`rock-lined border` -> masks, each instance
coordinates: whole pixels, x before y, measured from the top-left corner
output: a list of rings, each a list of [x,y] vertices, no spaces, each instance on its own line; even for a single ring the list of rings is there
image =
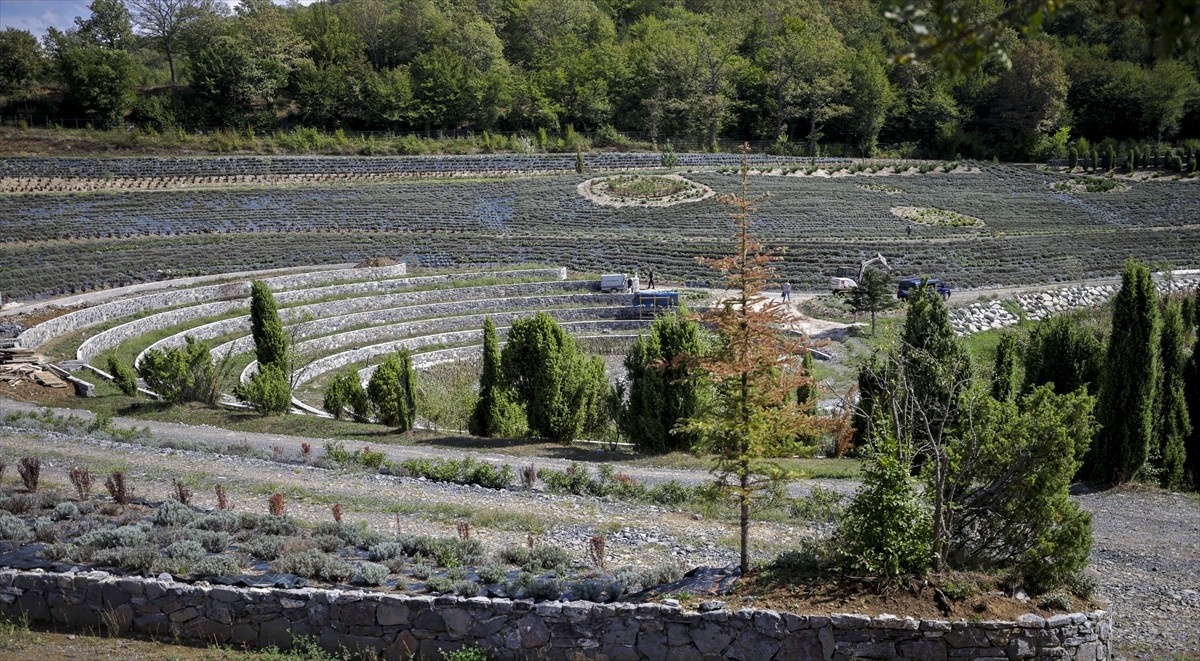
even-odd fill
[[[984,227],[985,223],[982,219],[957,212],[933,207],[896,206],[890,209],[891,215],[910,222],[933,227],[958,228],[977,228]]]
[[[628,197],[617,195],[606,190],[603,185],[614,178],[628,175],[617,175],[592,178],[578,184],[576,188],[579,195],[599,206],[619,208],[629,207],[662,208],[702,201],[714,196],[715,192],[709,187],[676,174],[648,175],[681,182],[686,186],[684,190],[666,198],[638,197]]]
[[[59,573],[0,571],[0,615],[81,628],[103,624],[117,633],[135,632],[208,643],[290,647],[294,637],[313,637],[327,650],[369,651],[389,659],[440,658],[441,652],[476,644],[497,660],[538,659],[548,661],[585,658],[635,661],[670,659],[781,661],[852,659],[1057,658],[1092,661],[1110,658],[1111,615],[1105,611],[1057,615],[1049,618],[1026,614],[1015,621],[950,622],[883,615],[876,617],[848,614],[807,616],[764,610],[686,612],[671,604],[553,602],[311,589],[292,590],[180,584],[175,581],[112,576],[104,572]]]

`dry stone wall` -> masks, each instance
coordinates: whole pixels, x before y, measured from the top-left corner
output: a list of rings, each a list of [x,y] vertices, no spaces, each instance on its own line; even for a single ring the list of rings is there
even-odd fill
[[[593,280],[555,281],[447,289],[438,289],[349,298],[280,309],[279,314],[285,325],[306,318],[321,319],[364,312],[370,310],[383,310],[421,304],[475,300],[486,298],[504,298],[536,295],[551,291],[582,292],[596,290],[597,283]],[[249,316],[245,315],[197,326],[155,342],[146,349],[163,349],[184,346],[186,335],[202,341],[238,332],[248,333],[250,328]],[[135,364],[140,364],[145,350],[136,359]],[[161,328],[179,322],[172,322],[155,326]],[[205,314],[192,317],[199,318],[209,315]]]
[[[248,298],[250,289],[249,281],[235,282],[173,290],[109,302],[68,313],[34,326],[18,336],[19,347],[35,348],[52,339],[86,327],[168,307],[199,304],[219,300]],[[354,268],[279,276],[263,279],[273,290],[286,290],[312,286],[316,284],[349,280],[391,277],[405,275],[407,271],[404,263],[391,266],[358,269]]]
[[[296,350],[302,355],[320,354],[349,346],[360,347],[316,359],[295,373],[295,384],[304,383],[324,373],[390,353],[404,347],[411,350],[438,344],[454,344],[477,341],[482,337],[482,328],[485,318],[490,316],[497,325],[506,324],[517,318],[529,316],[530,311],[521,311],[432,319],[363,329],[316,339],[296,344]],[[592,320],[602,320],[603,327],[612,331],[647,327],[650,321],[621,319],[630,313],[629,307],[559,309],[546,311],[570,333],[569,323]],[[257,361],[249,363],[241,375],[241,382],[246,382],[257,370]],[[225,355],[223,345],[214,350],[215,355]],[[389,337],[398,338],[402,336],[410,336],[388,341],[380,341]],[[366,342],[376,342],[370,345],[363,346]]]
[[[542,602],[312,589],[291,590],[180,584],[169,580],[115,577],[103,572],[57,573],[7,571],[0,572],[0,613],[40,622],[79,627],[111,626],[121,633],[129,631],[208,643],[289,647],[294,637],[311,637],[328,650],[372,651],[386,659],[441,658],[441,653],[472,645],[484,648],[492,659],[553,661],[573,659],[639,660],[832,661],[859,659],[945,661],[951,659],[1064,659],[1095,661],[1109,658],[1111,616],[1105,611],[1058,615],[1047,619],[1030,614],[1013,621],[930,621],[884,615],[873,617],[858,615],[806,616],[763,610],[687,612],[672,604],[596,604],[589,602]]]

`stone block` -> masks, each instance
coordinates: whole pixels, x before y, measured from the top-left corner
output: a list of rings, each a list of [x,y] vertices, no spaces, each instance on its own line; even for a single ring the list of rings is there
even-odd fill
[[[666,655],[667,647],[667,639],[665,634],[661,633],[643,630],[638,633],[637,637],[636,648],[638,652],[643,658],[650,659],[663,659]]]
[[[900,659],[907,659],[933,661],[944,661],[948,658],[944,641],[925,640],[901,641],[895,646]]]
[[[890,614],[882,614],[872,619],[872,626],[879,628],[891,630],[918,631],[920,624],[919,620],[909,617],[901,618]]]
[[[632,646],[636,643],[637,637],[642,625],[638,620],[631,618],[625,618],[612,620],[607,627],[601,630],[602,634],[601,637],[607,642],[617,645],[627,645]]]
[[[692,628],[690,633],[692,642],[701,654],[721,654],[734,639],[733,633],[727,628],[711,622],[705,622],[700,625]]]
[[[542,619],[533,614],[522,617],[517,623],[517,628],[520,638],[520,646],[525,649],[541,647],[550,641],[550,633]]]
[[[802,630],[790,634],[781,641],[777,658],[798,661],[823,661],[825,657],[817,630]]]
[[[240,623],[230,628],[230,643],[241,644],[256,642],[258,634],[256,630],[251,624]]]
[[[417,640],[407,631],[401,631],[383,652],[383,658],[389,661],[407,661],[415,657],[419,650],[419,645]]]
[[[338,619],[346,624],[350,626],[370,626],[376,624],[376,604],[371,602],[367,602],[357,600],[341,605]]]
[[[384,626],[403,625],[409,623],[410,617],[410,611],[408,607],[403,604],[393,600],[388,600],[379,604],[376,609],[376,620],[379,625]]]
[[[289,647],[292,637],[291,622],[284,618],[275,618],[262,623],[259,628],[258,644],[262,646],[269,646],[273,645],[283,648]]]
[[[156,635],[165,635],[169,630],[170,622],[167,616],[161,613],[150,613],[135,617],[132,624],[132,628],[138,632]]]
[[[950,632],[945,634],[944,639],[951,648],[973,648],[986,647],[990,645],[986,632],[968,624],[955,623]]]
[[[767,610],[756,612],[753,618],[753,627],[759,632],[767,636],[777,639],[782,639],[787,632],[787,629],[783,622],[782,618],[778,612]]]
[[[730,644],[725,653],[727,657],[736,661],[760,661],[773,658],[780,647],[780,642],[759,632],[751,627],[743,631],[734,642]]]
[[[856,614],[839,614],[835,613],[830,617],[832,626],[838,629],[860,629],[871,625],[871,619],[869,616]]]
[[[471,613],[462,608],[450,608],[441,612],[442,618],[449,633],[455,636],[465,636],[470,630],[474,622],[474,618]]]

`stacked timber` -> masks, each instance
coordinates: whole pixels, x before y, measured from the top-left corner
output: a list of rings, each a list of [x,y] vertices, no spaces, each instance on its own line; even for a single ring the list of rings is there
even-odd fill
[[[48,371],[44,357],[31,349],[16,347],[0,348],[0,382],[6,383],[12,388],[25,381],[30,381],[46,387],[57,388],[65,388],[69,385],[57,376]]]

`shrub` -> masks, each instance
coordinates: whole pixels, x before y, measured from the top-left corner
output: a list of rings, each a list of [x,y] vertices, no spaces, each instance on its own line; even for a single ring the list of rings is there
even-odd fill
[[[75,541],[76,546],[89,547],[96,549],[108,549],[122,547],[137,547],[147,545],[150,541],[147,528],[142,526],[134,525],[127,525],[114,528],[107,528],[90,531],[77,537]]]
[[[148,546],[128,547],[121,546],[97,550],[92,556],[92,564],[100,566],[111,566],[130,571],[147,572],[160,558],[157,548]]]
[[[59,526],[50,520],[45,518],[38,518],[34,523],[34,539],[39,542],[46,543],[52,543],[57,542],[60,534],[60,530]]]
[[[214,490],[217,500],[217,505],[218,509],[224,511],[233,509],[233,507],[229,501],[225,488],[222,484],[216,484]]]
[[[168,558],[182,560],[189,562],[194,562],[205,556],[205,549],[199,542],[192,540],[182,540],[173,543],[164,548],[164,552]]]
[[[0,502],[0,508],[4,509],[13,514],[20,515],[28,512],[36,506],[37,502],[36,498],[29,494],[14,494]]]
[[[191,573],[195,576],[227,577],[241,574],[241,565],[236,557],[228,554],[223,554],[203,558],[199,560],[192,566]]]
[[[356,372],[348,368],[333,378],[325,390],[322,408],[336,419],[341,419],[348,407],[357,419],[364,419],[370,416],[370,400],[359,379]]]
[[[602,581],[590,579],[570,584],[570,588],[575,599],[579,600],[595,602],[601,602],[605,590],[606,584]]]
[[[453,580],[443,576],[434,576],[432,577],[426,576],[425,587],[428,592],[445,594],[453,591],[455,584]]]
[[[117,360],[115,356],[109,356],[107,363],[108,370],[113,379],[114,383],[123,394],[130,397],[138,397],[137,373],[133,368]]]
[[[316,543],[318,548],[322,551],[328,553],[334,553],[341,549],[344,545],[342,539],[335,535],[314,535],[313,539]]]
[[[391,541],[383,542],[370,546],[368,550],[368,555],[371,561],[383,561],[401,558],[404,556],[404,548],[399,542]]]
[[[172,539],[193,541],[199,544],[209,553],[219,553],[225,551],[229,543],[230,538],[228,533],[221,531],[213,531],[187,528],[174,531],[167,536]]]
[[[649,567],[641,571],[641,577],[640,581],[641,585],[645,587],[676,582],[682,578],[684,573],[682,569],[678,564],[672,563],[665,563]]]
[[[193,493],[191,489],[179,478],[174,478],[173,483],[176,500],[186,506],[190,506]]]
[[[337,556],[314,549],[286,555],[271,564],[272,571],[279,573],[290,573],[306,578],[317,578],[331,583],[349,581],[355,574],[355,569],[343,559]]]
[[[188,527],[203,530],[213,531],[236,532],[242,527],[239,517],[231,512],[218,510],[218,511],[203,515],[198,515],[188,524]]]
[[[871,447],[872,456],[865,469],[863,483],[849,507],[838,536],[843,540],[848,568],[890,578],[905,573],[921,573],[927,569],[932,559],[931,521],[910,481],[911,465],[901,457],[897,443],[893,439],[877,436]]]
[[[215,365],[208,345],[187,335],[185,347],[168,349],[164,351],[154,349],[148,350],[138,367],[138,373],[148,386],[168,403],[198,402],[213,405],[219,401],[223,374],[228,371],[231,355],[227,355]]]
[[[24,521],[21,519],[10,514],[0,515],[0,539],[19,542],[29,539],[31,535]]]
[[[171,527],[184,526],[190,524],[202,515],[178,500],[166,500],[157,508],[154,521],[155,525],[162,527]]]
[[[433,571],[433,567],[427,563],[419,562],[412,567],[412,574],[415,579],[420,580],[424,580],[429,579]]]
[[[256,536],[244,543],[241,547],[243,551],[256,558],[269,561],[277,559],[280,556],[285,543],[288,538],[276,535],[267,535],[263,536]]]
[[[68,502],[63,502],[54,507],[52,518],[57,521],[61,521],[75,519],[81,515],[79,509],[74,503]]]
[[[120,471],[115,471],[106,479],[105,486],[110,495],[118,505],[125,506],[131,502],[133,495],[133,490],[132,485],[127,484],[126,477],[124,473]]]
[[[411,356],[405,347],[388,356],[374,371],[368,384],[367,392],[382,424],[397,428],[401,432],[411,430],[415,421],[416,395],[416,374],[412,366]]]
[[[481,590],[480,585],[474,581],[468,580],[458,580],[452,586],[452,590],[457,596],[468,598],[478,596]]]
[[[33,457],[23,457],[19,460],[18,467],[18,472],[27,490],[31,493],[37,492],[40,476],[41,462],[39,458]]]
[[[535,578],[528,588],[527,592],[529,597],[538,601],[558,600],[562,595],[562,586],[557,578],[543,578]]]
[[[273,364],[260,365],[258,371],[244,384],[237,386],[234,390],[234,396],[240,401],[248,404],[263,417],[287,413],[291,405],[291,384],[288,375],[281,366]]]
[[[507,571],[501,566],[496,564],[492,564],[477,570],[481,581],[486,584],[498,584],[507,579]]]
[[[390,573],[388,567],[383,565],[371,562],[359,562],[357,566],[356,582],[362,583],[368,585],[380,585],[384,583]]]

